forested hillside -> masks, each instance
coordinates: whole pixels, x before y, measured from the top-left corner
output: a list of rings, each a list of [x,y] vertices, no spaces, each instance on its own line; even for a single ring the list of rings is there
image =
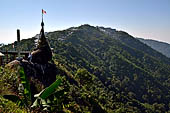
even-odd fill
[[[73,112],[118,112],[128,112],[145,113],[166,112],[170,111],[170,59],[136,39],[134,37],[123,31],[118,31],[114,29],[101,27],[96,27],[88,25],[83,25],[78,27],[74,27],[61,31],[49,32],[47,35],[51,48],[53,48],[53,59],[57,65],[57,69],[62,71],[58,74],[61,76],[67,77],[63,80],[68,84],[64,87],[67,88],[67,96],[64,97],[62,102],[71,106],[66,108]],[[27,39],[21,41],[22,50],[31,50],[35,47],[34,43],[36,39],[34,36],[33,38]],[[8,45],[1,48],[2,49],[12,49],[12,45]]]
[[[146,44],[152,48],[158,51],[164,55],[168,57],[170,57],[170,44],[163,42],[158,41],[149,39],[145,39],[139,38],[137,39]]]

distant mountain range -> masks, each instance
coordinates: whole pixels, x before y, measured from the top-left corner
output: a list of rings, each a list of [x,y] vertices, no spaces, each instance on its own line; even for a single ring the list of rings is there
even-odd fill
[[[95,111],[102,112],[118,112],[116,113],[125,112],[147,113],[164,112],[168,112],[170,109],[170,59],[154,49],[147,45],[141,42],[143,39],[137,39],[125,32],[110,28],[98,27],[91,26],[86,24],[78,27],[73,27],[62,31],[58,31],[50,32],[47,35],[51,48],[53,48],[53,58],[57,64],[57,65],[61,64],[65,71],[73,75],[72,78],[73,79],[83,86],[83,89],[70,82],[69,80],[67,81],[70,85],[69,96],[70,100],[66,100],[74,103],[79,107],[77,108],[71,107],[72,112],[84,111],[95,112]],[[22,40],[20,45],[22,50],[32,50],[35,46],[35,42],[36,38],[34,36],[33,38],[27,39]],[[12,45],[10,44],[2,47],[1,49],[12,49]],[[86,69],[90,75],[84,72],[80,73],[79,69]],[[94,81],[90,83],[86,81]]]
[[[164,55],[170,58],[170,44],[163,42],[149,39],[145,39],[139,38],[137,39],[151,47],[152,48],[158,51]]]

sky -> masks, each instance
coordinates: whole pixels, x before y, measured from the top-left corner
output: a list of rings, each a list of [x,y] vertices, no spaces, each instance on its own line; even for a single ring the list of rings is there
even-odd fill
[[[66,29],[70,27],[76,27],[85,24],[89,24],[93,26],[99,26],[110,27],[114,29],[121,30],[128,32],[131,36],[138,37],[148,39],[152,39],[170,43],[170,0],[0,0],[0,43],[4,43],[7,44],[16,41],[16,30],[20,28],[21,35],[21,39],[31,38],[40,32],[41,14],[41,9],[43,9],[48,13],[44,15],[45,31],[48,32]]]

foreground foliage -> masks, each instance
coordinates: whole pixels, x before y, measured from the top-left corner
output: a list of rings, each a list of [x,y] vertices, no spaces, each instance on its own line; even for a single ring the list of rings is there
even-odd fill
[[[15,103],[7,99],[6,99],[1,96],[0,97],[0,112],[3,113],[13,113],[11,112],[20,113],[24,113],[25,112],[26,113],[26,109],[20,107]]]

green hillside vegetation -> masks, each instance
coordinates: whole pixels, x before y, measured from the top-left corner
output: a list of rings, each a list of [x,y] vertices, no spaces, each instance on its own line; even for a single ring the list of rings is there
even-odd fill
[[[167,43],[154,40],[147,39],[137,38],[139,40],[152,48],[158,51],[164,55],[170,58],[170,44]]]
[[[127,33],[122,31],[118,31],[114,29],[101,27],[95,27],[88,25],[81,25],[83,26],[69,28],[69,29],[61,31],[49,32],[47,35],[51,48],[53,48],[53,58],[58,70],[58,74],[57,77],[62,77],[62,83],[59,88],[64,89],[64,95],[59,98],[59,103],[54,103],[58,107],[54,108],[50,109],[55,111],[74,112],[115,112],[119,113],[128,112],[145,113],[166,112],[170,111],[170,59],[161,54],[133,37]],[[25,50],[32,50],[34,46],[34,42],[35,38],[25,39],[21,41],[22,49]],[[11,45],[6,45],[0,49],[12,49]],[[1,90],[0,93],[1,95],[6,92],[9,93],[5,90]],[[1,81],[2,86],[5,84],[4,78]],[[6,77],[2,73],[1,78]],[[1,109],[1,103],[0,106]]]

